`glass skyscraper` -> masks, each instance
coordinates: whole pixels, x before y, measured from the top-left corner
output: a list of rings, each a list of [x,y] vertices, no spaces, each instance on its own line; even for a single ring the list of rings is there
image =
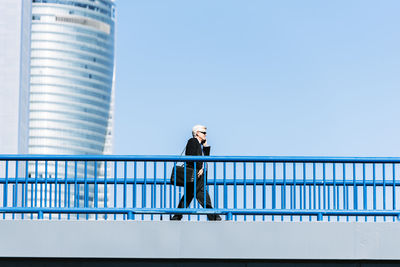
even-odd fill
[[[114,61],[114,24],[115,12],[113,0],[32,0],[31,66],[29,128],[29,154],[102,154],[110,150],[110,142],[112,135],[112,108]]]
[[[87,155],[110,154],[112,150],[114,71],[115,6],[113,0],[32,0],[31,66],[29,121],[29,154],[64,154]],[[63,170],[68,171],[69,177],[78,177],[90,179],[95,175],[101,177],[104,173],[104,167],[101,163],[89,162],[75,166],[67,166],[53,162],[45,164],[29,165],[29,176],[39,178],[53,178],[57,166],[59,178],[63,175]],[[93,184],[87,187],[81,185],[77,188],[60,188],[63,199],[68,198],[73,206],[86,207],[93,206],[93,196],[94,188]],[[83,199],[83,190],[88,190],[89,199]],[[105,189],[99,186],[97,190],[101,191]],[[51,190],[47,190],[47,194],[51,194]],[[44,203],[46,207],[52,203]]]

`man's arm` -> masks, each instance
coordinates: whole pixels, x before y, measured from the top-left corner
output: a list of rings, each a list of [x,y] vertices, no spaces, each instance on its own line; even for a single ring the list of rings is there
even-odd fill
[[[203,152],[205,156],[209,156],[210,155],[210,151],[211,147],[209,146],[203,146]]]
[[[195,156],[197,155],[197,151],[198,141],[196,139],[192,138],[188,140],[186,147],[185,155],[190,155]]]

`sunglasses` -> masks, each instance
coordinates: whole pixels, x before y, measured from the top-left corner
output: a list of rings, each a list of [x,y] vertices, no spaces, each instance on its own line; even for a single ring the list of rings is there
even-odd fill
[[[201,131],[199,132],[205,135],[208,133],[204,132]]]

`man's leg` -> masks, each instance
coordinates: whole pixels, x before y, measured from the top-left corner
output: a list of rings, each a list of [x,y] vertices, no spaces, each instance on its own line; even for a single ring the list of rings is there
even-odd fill
[[[193,186],[187,185],[186,188],[186,193],[184,191],[184,194],[181,199],[178,205],[178,208],[184,208],[188,207],[193,198],[194,194],[194,190]],[[183,216],[181,215],[183,214],[177,214],[172,217],[171,216],[171,220],[181,220]],[[185,196],[186,195],[186,204],[184,207],[184,202]]]
[[[206,190],[204,183],[204,176],[200,176],[197,181],[196,196],[197,200],[203,208],[204,207],[212,209],[213,208],[212,206],[210,197],[207,191]],[[211,220],[221,220],[221,218],[219,215],[209,214],[211,215],[207,215],[208,219]],[[206,198],[206,202],[204,206],[204,203],[204,194]]]

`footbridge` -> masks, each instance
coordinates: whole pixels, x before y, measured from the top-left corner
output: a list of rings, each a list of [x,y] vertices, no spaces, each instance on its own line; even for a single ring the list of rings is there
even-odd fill
[[[341,266],[372,266],[376,264],[390,266],[399,265],[400,253],[397,244],[400,237],[400,190],[400,158],[279,157],[199,156],[97,156],[55,155],[0,155],[0,229],[2,240],[0,247],[0,266],[57,264],[62,266],[70,264],[136,266],[192,266],[200,264],[236,266],[278,266],[282,265],[305,266],[317,266],[329,263]],[[181,198],[185,201],[189,191],[198,186],[198,178],[191,183],[188,171],[191,165],[203,163],[206,183],[200,183],[204,190],[193,190],[194,200],[186,208],[176,208]],[[177,186],[177,165],[185,168],[183,186]],[[208,193],[213,207],[203,208],[196,199],[206,198]],[[220,215],[222,221],[209,221],[207,215]],[[183,215],[180,221],[171,221],[171,215]]]

